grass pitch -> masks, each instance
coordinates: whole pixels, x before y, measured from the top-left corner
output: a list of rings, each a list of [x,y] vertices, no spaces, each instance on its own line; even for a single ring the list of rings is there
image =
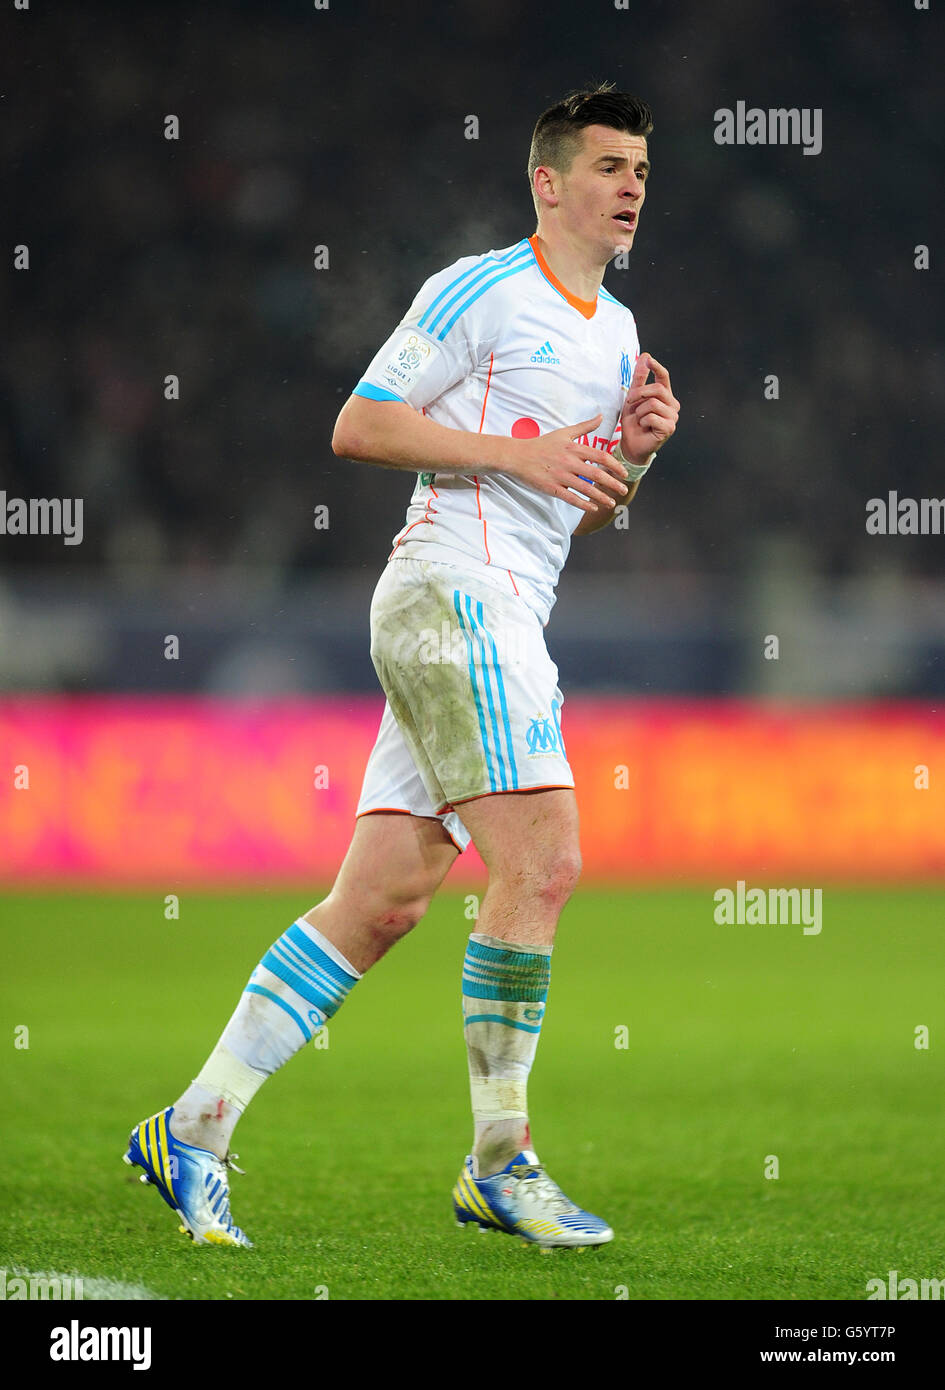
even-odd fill
[[[185,895],[177,922],[164,921],[162,895],[8,895],[0,901],[4,958],[0,1124],[6,1140],[0,1175],[0,1266],[116,1281],[167,1299],[616,1299],[864,1299],[870,1277],[945,1277],[942,1251],[945,1048],[941,891],[824,891],[822,935],[805,937],[800,926],[718,926],[708,888],[682,891],[579,891],[565,913],[553,962],[548,1013],[530,1086],[534,1142],[547,1168],[569,1195],[613,1224],[617,1239],[599,1251],[542,1253],[503,1236],[462,1231],[453,1225],[450,1192],[472,1132],[460,1005],[460,971],[468,922],[461,894],[440,894],[423,923],[364,978],[330,1026],[328,1049],[307,1048],[263,1088],[233,1140],[247,1176],[231,1178],[233,1216],[256,1243],[252,1251],[197,1248],[177,1233],[175,1215],[120,1162],[131,1126],[171,1101],[199,1070],[262,952],[314,898],[303,895]],[[921,1025],[930,1029],[929,1049],[914,1046]]]

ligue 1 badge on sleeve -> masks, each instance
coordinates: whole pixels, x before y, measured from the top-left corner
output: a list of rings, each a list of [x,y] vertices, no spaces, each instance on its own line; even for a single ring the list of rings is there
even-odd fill
[[[417,333],[407,331],[393,344],[390,357],[384,369],[384,374],[387,379],[403,390],[409,389],[417,383],[426,367],[430,364],[438,350]]]

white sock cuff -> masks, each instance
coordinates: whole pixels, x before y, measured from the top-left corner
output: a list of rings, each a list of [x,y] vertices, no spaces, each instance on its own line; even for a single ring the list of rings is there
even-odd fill
[[[237,1108],[241,1112],[245,1110],[269,1074],[256,1069],[245,1063],[223,1044],[219,1042],[194,1082]]]
[[[293,923],[304,932],[337,964],[357,981],[362,978],[361,972],[357,971],[334,944],[329,941],[318,929],[301,916]]]
[[[512,951],[531,954],[536,954],[551,957],[553,946],[528,946],[503,940],[482,933],[471,933],[469,939],[483,945],[499,950]]]

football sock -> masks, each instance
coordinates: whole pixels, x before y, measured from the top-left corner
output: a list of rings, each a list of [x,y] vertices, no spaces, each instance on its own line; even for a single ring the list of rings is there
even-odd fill
[[[463,967],[463,1011],[475,1132],[473,1151],[477,1177],[485,1177],[500,1171],[531,1142],[527,1110],[527,1080],[536,1052],[549,984],[551,947],[526,947],[481,934],[470,935]]]
[[[253,972],[219,1042],[195,1080],[175,1104],[171,1130],[180,1140],[209,1148],[223,1157],[238,1119],[265,1080],[301,1049],[338,1009],[360,975],[335,946],[310,924],[300,918],[276,941]]]

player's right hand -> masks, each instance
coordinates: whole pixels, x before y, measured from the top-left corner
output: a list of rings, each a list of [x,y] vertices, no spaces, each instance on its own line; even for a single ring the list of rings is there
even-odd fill
[[[599,412],[594,418],[529,439],[517,440],[510,471],[519,480],[541,492],[557,497],[586,512],[612,509],[628,491],[625,468],[605,450],[576,441],[596,429],[604,417]]]

